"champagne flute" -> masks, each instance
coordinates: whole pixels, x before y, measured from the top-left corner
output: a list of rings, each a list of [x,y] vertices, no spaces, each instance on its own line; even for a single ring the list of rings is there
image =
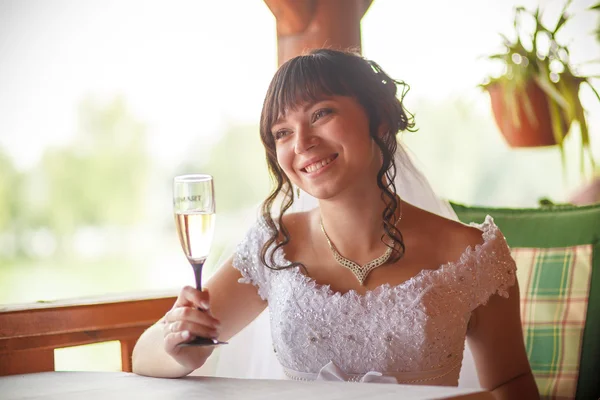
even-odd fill
[[[203,174],[194,174],[174,177],[173,199],[176,228],[180,242],[185,254],[193,269],[195,278],[196,288],[202,291],[202,269],[211,247],[214,232],[215,210],[214,188],[212,176]],[[226,343],[211,338],[198,337],[181,345],[208,346]]]

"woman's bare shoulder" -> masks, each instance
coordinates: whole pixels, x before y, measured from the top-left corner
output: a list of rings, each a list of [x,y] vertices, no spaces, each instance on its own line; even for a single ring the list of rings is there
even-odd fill
[[[319,216],[318,209],[312,209],[314,210],[300,212],[286,213],[282,219],[285,226],[289,232],[292,237],[296,235],[303,235],[309,232],[316,219],[318,221]]]
[[[452,220],[432,213],[411,205],[407,205],[408,212],[412,213],[411,218],[412,225],[418,227],[419,234],[438,249],[442,260],[456,260],[464,253],[466,249],[483,243],[482,231],[476,227],[468,225],[456,220]]]

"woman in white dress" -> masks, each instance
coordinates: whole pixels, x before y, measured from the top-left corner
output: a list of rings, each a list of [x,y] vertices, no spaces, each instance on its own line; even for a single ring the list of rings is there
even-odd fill
[[[259,128],[275,188],[263,204],[262,213],[230,259],[223,264],[201,293],[190,286],[183,289],[171,311],[142,335],[133,353],[133,370],[138,374],[161,377],[182,377],[202,366],[214,348],[208,347],[177,346],[197,335],[229,340],[269,306],[273,348],[286,375],[293,380],[334,379],[438,385],[457,385],[466,337],[474,357],[481,386],[503,399],[533,399],[539,397],[526,355],[521,327],[515,265],[503,236],[490,217],[481,225],[468,225],[428,212],[402,199],[403,193],[395,186],[397,170],[403,168],[405,154],[397,144],[397,133],[414,127],[412,116],[402,106],[406,85],[391,79],[377,64],[352,53],[321,49],[286,62],[276,73],[266,95]],[[305,195],[318,199],[318,206],[310,210],[290,213],[290,207]],[[398,97],[397,86],[404,88]]]

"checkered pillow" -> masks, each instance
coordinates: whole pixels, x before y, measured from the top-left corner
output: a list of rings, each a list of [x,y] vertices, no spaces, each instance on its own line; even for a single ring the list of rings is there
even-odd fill
[[[511,252],[517,264],[517,274],[520,286],[522,324],[526,348],[531,367],[542,398],[553,399],[574,399],[577,388],[583,334],[588,306],[592,268],[592,245],[581,245],[564,248],[512,248]]]

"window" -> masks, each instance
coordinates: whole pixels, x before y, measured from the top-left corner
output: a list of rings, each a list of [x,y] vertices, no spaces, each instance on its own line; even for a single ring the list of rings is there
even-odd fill
[[[449,2],[399,2],[392,0],[375,0],[362,21],[363,53],[378,62],[393,78],[405,81],[412,87],[406,99],[407,108],[415,114],[419,132],[405,134],[402,139],[412,149],[425,172],[438,192],[447,198],[469,204],[512,207],[536,206],[540,198],[547,197],[557,202],[565,201],[575,188],[583,183],[580,176],[577,127],[567,138],[565,147],[570,156],[564,181],[559,151],[556,147],[541,149],[509,149],[493,121],[489,96],[478,87],[489,74],[499,74],[498,65],[484,58],[501,50],[501,33],[512,34],[513,7],[522,6],[532,9],[540,5],[549,24],[554,24],[565,2],[525,0],[508,2],[465,0]],[[593,34],[600,24],[598,13],[587,11],[594,1],[574,1],[570,8],[575,15],[563,28],[565,42],[573,41],[571,60],[587,75],[599,75],[600,64],[589,63],[600,51],[600,46]],[[596,161],[600,158],[600,108],[593,92],[585,87],[582,91],[582,101],[588,112],[592,144]]]
[[[160,2],[101,1],[81,2],[68,0],[48,2],[4,1],[0,6],[0,202],[0,304],[24,302],[152,289],[177,288],[193,282],[193,274],[180,248],[173,223],[171,189],[173,175],[203,171],[215,175],[218,220],[214,250],[206,266],[215,266],[230,230],[266,195],[269,183],[258,133],[258,122],[264,94],[277,65],[275,19],[263,1],[221,2],[194,1]]]

